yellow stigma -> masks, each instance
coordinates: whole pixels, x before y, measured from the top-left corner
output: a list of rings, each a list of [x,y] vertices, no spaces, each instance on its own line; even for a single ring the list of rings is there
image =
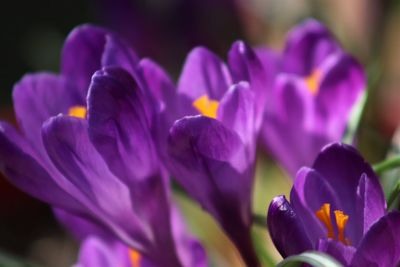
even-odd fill
[[[334,212],[336,220],[336,222],[338,230],[338,240],[344,244],[348,245],[350,243],[345,237],[345,232],[344,234],[345,227],[348,221],[349,217],[348,215],[344,214],[344,212],[339,210],[335,210]]]
[[[305,78],[305,82],[307,86],[309,91],[314,95],[316,95],[318,92],[320,84],[321,75],[321,71],[317,69],[315,69],[309,76]]]
[[[315,212],[315,214],[320,221],[324,224],[327,229],[327,234],[328,238],[334,239],[335,235],[334,234],[334,230],[331,219],[330,210],[330,204],[326,203],[322,205],[322,206],[319,210]]]
[[[328,203],[324,203],[319,210],[315,212],[316,217],[323,223],[327,230],[327,237],[341,242],[346,245],[347,245],[351,244],[349,240],[345,238],[345,228],[347,223],[349,219],[349,216],[344,213],[343,211],[339,210],[335,210],[334,212],[336,225],[338,230],[338,237],[336,238],[333,227],[330,212],[330,204]]]
[[[133,249],[129,249],[129,257],[131,265],[131,267],[140,267],[140,263],[141,257],[140,253]]]
[[[209,99],[210,98],[206,95],[204,95],[198,98],[193,102],[193,106],[203,115],[212,118],[216,118],[217,116],[217,111],[219,106],[219,102],[215,100]]]
[[[81,118],[86,118],[86,115],[87,111],[86,107],[82,106],[74,106],[70,108],[69,107],[68,114],[70,116]]]

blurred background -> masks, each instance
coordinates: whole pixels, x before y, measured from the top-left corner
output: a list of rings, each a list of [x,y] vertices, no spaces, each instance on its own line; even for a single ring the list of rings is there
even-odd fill
[[[164,0],[38,0],[21,2],[9,0],[0,10],[1,29],[0,44],[2,64],[0,64],[0,119],[15,122],[12,106],[11,95],[13,84],[27,72],[48,71],[58,72],[60,53],[64,39],[72,28],[81,23],[94,23],[108,27],[125,36],[142,57],[150,57],[159,62],[176,78],[179,72],[186,54],[196,45],[204,45],[224,58],[233,40],[242,39],[253,45],[268,45],[278,50],[282,49],[286,32],[297,23],[308,17],[314,17],[324,22],[347,50],[353,54],[366,68],[369,80],[369,97],[357,136],[358,146],[365,157],[373,163],[384,159],[400,119],[400,1],[347,0],[328,0],[322,1],[300,0]],[[57,224],[48,206],[35,200],[13,188],[4,178],[0,176],[0,254],[24,259],[44,267],[59,267],[70,266],[76,259],[77,245],[69,235]],[[214,266],[243,266],[227,240],[210,217],[202,212],[199,207],[181,195],[176,195],[178,200],[194,233],[198,235],[204,243]],[[260,152],[254,200],[255,213],[264,215],[272,197],[278,194],[288,194],[291,183],[282,170],[266,155]],[[254,233],[258,241],[276,262],[280,257],[270,244],[266,231],[261,227],[255,227]]]

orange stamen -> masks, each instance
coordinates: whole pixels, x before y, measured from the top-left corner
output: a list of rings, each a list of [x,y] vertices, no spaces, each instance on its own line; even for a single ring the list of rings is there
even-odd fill
[[[348,215],[344,214],[344,212],[339,210],[335,210],[334,212],[337,226],[338,230],[338,240],[347,245],[349,244],[349,242],[345,237],[345,232],[344,234],[346,224],[347,224],[349,217]]]
[[[216,118],[217,116],[217,111],[219,106],[219,102],[215,100],[209,99],[210,98],[206,95],[204,95],[198,98],[193,102],[193,106],[203,115],[212,118]]]
[[[321,71],[317,69],[316,69],[307,77],[305,78],[305,82],[310,92],[314,95],[315,95],[318,93],[321,77]]]
[[[326,203],[324,204],[323,204],[319,210],[315,212],[315,214],[320,221],[324,224],[327,230],[327,234],[328,238],[334,239],[335,238],[333,225],[332,224],[330,212],[330,204]]]
[[[86,107],[82,106],[74,106],[70,108],[69,107],[68,114],[70,116],[81,118],[86,118],[86,115],[87,111]]]
[[[140,253],[133,249],[129,249],[129,258],[131,263],[131,267],[140,267],[140,263],[141,257]]]

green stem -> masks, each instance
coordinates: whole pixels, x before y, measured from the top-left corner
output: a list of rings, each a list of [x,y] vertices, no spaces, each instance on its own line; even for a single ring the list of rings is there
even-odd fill
[[[377,164],[373,165],[373,168],[375,172],[379,175],[383,174],[384,172],[395,168],[399,168],[400,166],[400,156],[396,156],[396,157],[391,158]]]
[[[387,208],[390,209],[393,205],[393,204],[400,193],[400,179],[396,184],[394,188],[390,194],[387,201]]]

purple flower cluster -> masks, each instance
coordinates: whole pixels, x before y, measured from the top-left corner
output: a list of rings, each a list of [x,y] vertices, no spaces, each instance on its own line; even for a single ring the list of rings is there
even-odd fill
[[[121,37],[102,28],[86,25],[74,29],[65,42],[62,54],[60,74],[40,73],[26,75],[14,87],[13,96],[15,111],[22,134],[5,122],[0,123],[0,170],[20,189],[50,204],[56,216],[81,242],[81,251],[77,266],[82,267],[201,267],[209,265],[204,248],[187,230],[184,220],[171,196],[170,176],[216,220],[236,247],[248,267],[261,267],[251,240],[252,212],[252,190],[255,171],[257,140],[261,142],[294,179],[290,203],[282,195],[273,199],[268,212],[268,227],[273,241],[283,258],[312,249],[329,253],[346,266],[395,266],[400,258],[400,245],[394,237],[400,233],[400,213],[386,211],[386,203],[377,176],[354,148],[340,143],[326,144],[340,141],[345,133],[352,110],[362,95],[367,83],[362,67],[340,47],[325,27],[315,20],[307,20],[290,32],[283,52],[278,53],[265,48],[252,48],[240,40],[234,43],[228,53],[227,63],[206,48],[198,47],[190,51],[176,85],[161,67],[149,59],[140,59]]]

